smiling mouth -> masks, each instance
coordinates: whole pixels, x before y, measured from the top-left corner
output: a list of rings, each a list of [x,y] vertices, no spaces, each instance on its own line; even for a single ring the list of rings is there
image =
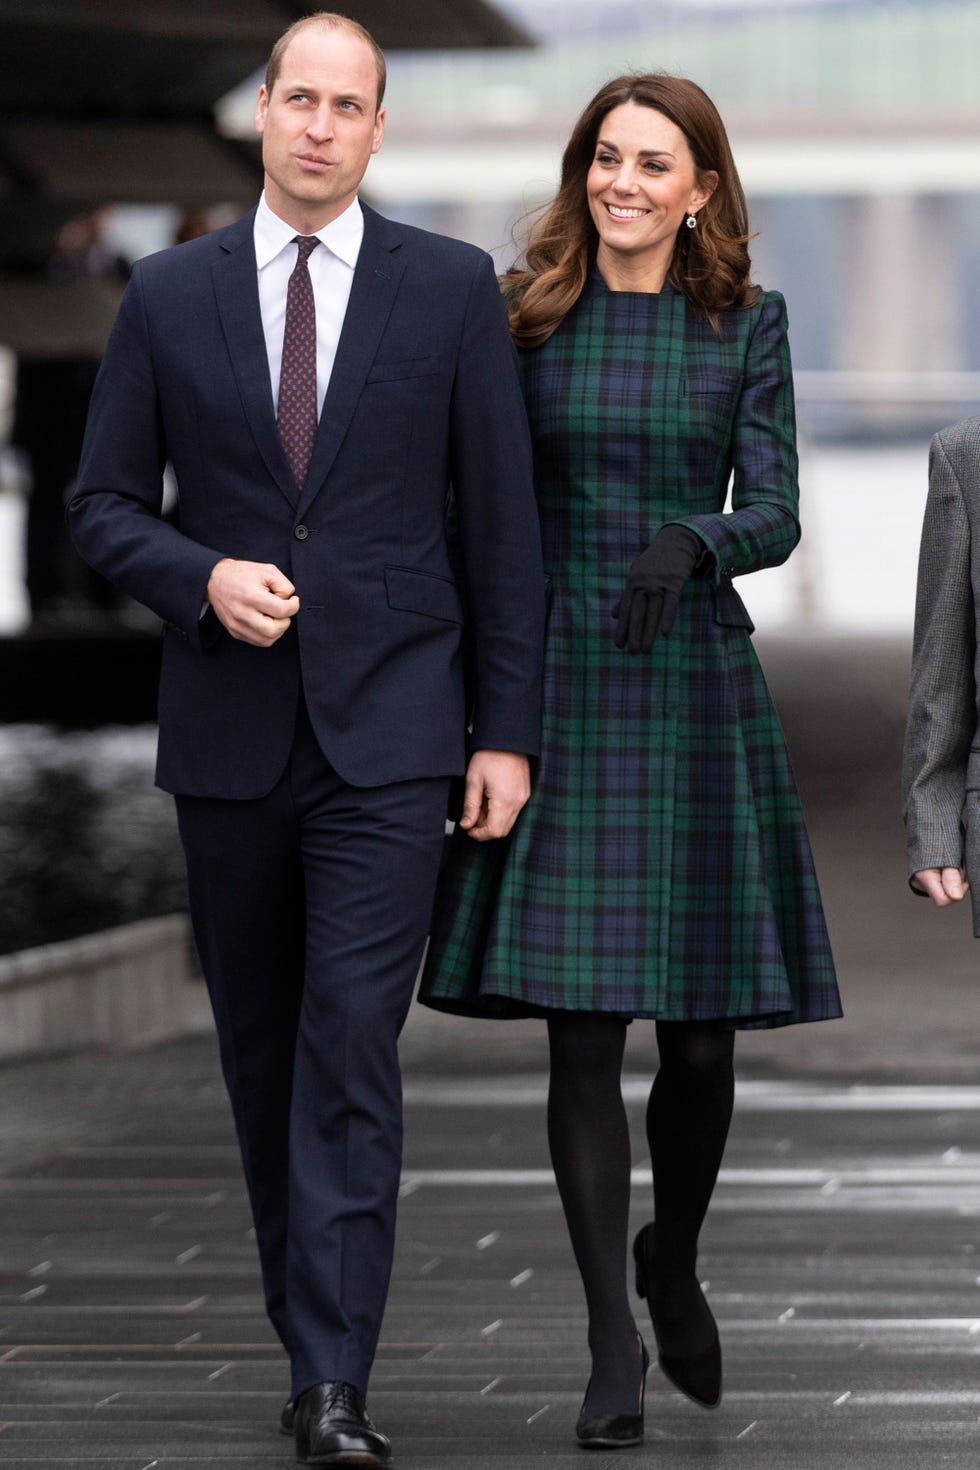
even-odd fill
[[[630,221],[642,218],[647,215],[650,211],[646,209],[640,209],[617,206],[606,202],[604,206],[611,217],[617,220]]]

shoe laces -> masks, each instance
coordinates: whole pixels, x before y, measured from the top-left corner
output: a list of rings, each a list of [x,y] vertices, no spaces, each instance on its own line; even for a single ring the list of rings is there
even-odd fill
[[[323,1407],[328,1410],[339,1409],[355,1419],[365,1416],[364,1402],[359,1390],[354,1385],[341,1381],[336,1381],[332,1385],[325,1399]]]

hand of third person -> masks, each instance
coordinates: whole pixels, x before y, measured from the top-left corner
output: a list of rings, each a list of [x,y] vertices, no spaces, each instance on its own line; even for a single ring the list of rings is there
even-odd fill
[[[225,558],[219,561],[212,570],[207,589],[207,597],[217,617],[233,638],[262,648],[271,646],[286,632],[300,605],[293,583],[274,565]]]
[[[929,897],[937,907],[944,907],[963,899],[970,888],[964,869],[956,867],[922,869],[914,874],[911,881],[913,888],[918,892]]]
[[[472,754],[467,771],[463,810],[459,825],[476,841],[485,841],[504,836],[509,832],[530,794],[530,773],[528,757],[517,753],[481,749]]]

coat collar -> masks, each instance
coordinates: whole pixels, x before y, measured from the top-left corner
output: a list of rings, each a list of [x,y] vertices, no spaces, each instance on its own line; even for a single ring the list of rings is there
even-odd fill
[[[325,249],[354,270],[363,237],[363,208],[356,196],[351,204],[337,217],[324,227],[314,233]],[[263,267],[294,242],[298,232],[273,212],[262,193],[255,213],[253,233],[257,265],[260,273]]]
[[[400,234],[393,225],[368,207],[364,207],[364,235],[352,284],[351,293],[332,372],[321,414],[316,441],[299,507],[303,512],[319,493],[344,440],[389,317],[406,263]]]
[[[220,252],[212,268],[212,277],[219,315],[247,420],[259,451],[272,478],[293,506],[297,500],[297,490],[277,430],[259,300],[253,229],[255,209],[225,230],[218,241]]]

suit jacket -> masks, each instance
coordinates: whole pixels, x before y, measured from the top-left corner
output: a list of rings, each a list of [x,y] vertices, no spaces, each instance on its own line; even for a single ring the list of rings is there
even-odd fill
[[[970,876],[975,935],[980,938],[980,748],[977,686],[978,592],[980,585],[980,415],[936,434],[930,449],[928,497],[920,550],[911,683],[903,767],[903,791],[910,875],[930,867],[965,866]]]
[[[258,298],[252,214],[223,230],[148,258],[135,267],[96,385],[70,521],[77,547],[93,566],[165,620],[157,782],[181,794],[249,798],[271,790],[287,759],[300,683],[321,747],[340,775],[355,786],[458,773],[464,768],[463,606],[444,529],[450,493],[455,497],[476,672],[471,741],[477,746],[537,753],[544,588],[527,427],[505,315],[489,256],[471,246],[387,221],[366,207],[364,239],[305,487],[299,493],[278,439]],[[288,634],[264,650],[230,638],[211,611],[200,617],[211,569],[221,556],[276,564],[296,585],[302,607]],[[169,457],[179,485],[179,514],[174,526],[160,519],[162,468]]]

